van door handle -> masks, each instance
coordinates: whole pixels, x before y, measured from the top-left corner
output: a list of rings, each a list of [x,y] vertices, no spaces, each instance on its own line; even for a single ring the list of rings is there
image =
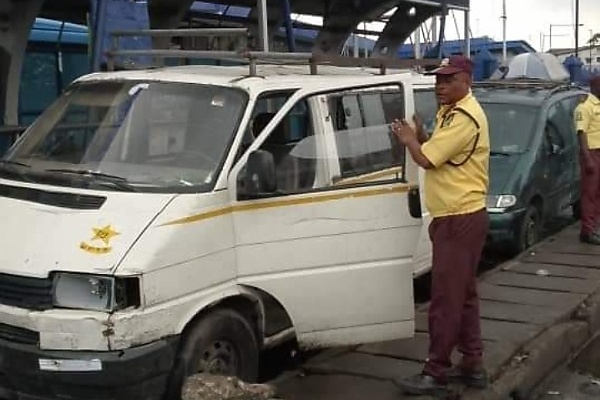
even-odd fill
[[[419,219],[422,218],[421,200],[420,193],[420,189],[417,187],[411,187],[408,192],[408,202],[409,212],[411,217]]]

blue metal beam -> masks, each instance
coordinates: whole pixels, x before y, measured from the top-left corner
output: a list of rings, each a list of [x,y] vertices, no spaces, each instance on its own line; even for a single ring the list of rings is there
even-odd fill
[[[291,14],[290,0],[281,0],[282,4],[282,8],[284,16],[284,21],[285,25],[288,48],[290,52],[295,52],[295,43],[293,27],[292,21]]]
[[[92,46],[91,69],[92,72],[100,71],[101,67],[102,54],[103,50],[103,42],[105,34],[106,24],[106,14],[107,1],[99,0],[91,0],[91,9],[95,11],[93,14],[94,16],[92,22],[92,36],[93,42]]]

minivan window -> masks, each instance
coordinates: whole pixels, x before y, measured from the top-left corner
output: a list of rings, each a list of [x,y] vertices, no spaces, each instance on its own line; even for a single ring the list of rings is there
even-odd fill
[[[362,175],[395,167],[404,167],[404,153],[403,148],[391,132],[389,127],[393,120],[402,116],[404,111],[402,92],[399,88],[339,94],[332,94],[329,98],[329,110],[334,126],[336,142],[340,164],[340,179]]]
[[[533,135],[534,127],[538,113],[538,107],[519,104],[487,103],[482,101],[481,105],[486,115],[488,120],[490,139],[490,151],[493,153],[523,153],[528,149]]]
[[[30,169],[23,169],[21,176],[27,174],[31,179],[52,177],[57,184],[93,188],[95,183],[104,188],[123,189],[123,185],[109,185],[108,176],[125,184],[137,191],[182,192],[211,190],[238,126],[247,101],[247,95],[239,90],[216,86],[179,83],[153,82],[112,81],[77,85],[50,107],[34,124],[16,147],[10,151],[6,160],[27,164]]]
[[[427,89],[423,90],[415,90],[414,94],[415,102],[415,111],[421,118],[425,127],[426,132],[430,134],[435,129],[436,117],[438,106],[437,100],[433,89]]]

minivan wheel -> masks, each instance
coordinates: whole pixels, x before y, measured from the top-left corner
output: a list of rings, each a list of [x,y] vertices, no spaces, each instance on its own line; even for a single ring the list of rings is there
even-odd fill
[[[246,382],[254,382],[258,379],[259,359],[259,348],[255,333],[250,324],[240,313],[230,309],[219,309],[208,314],[197,322],[184,337],[180,352],[170,379],[165,397],[166,400],[179,400],[181,396],[181,390],[186,378],[194,374],[207,373],[216,375],[235,376]]]
[[[572,204],[572,209],[573,217],[578,220],[581,218],[581,200],[578,201]]]
[[[518,238],[517,249],[519,253],[523,252],[535,244],[540,240],[541,232],[541,218],[538,210],[534,205],[530,205],[527,210],[522,221]]]

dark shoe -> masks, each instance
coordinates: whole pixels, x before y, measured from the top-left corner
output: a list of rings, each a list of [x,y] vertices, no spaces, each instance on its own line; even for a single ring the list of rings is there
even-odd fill
[[[480,389],[484,389],[488,387],[489,381],[489,377],[485,369],[481,369],[470,371],[462,369],[459,367],[453,367],[447,371],[447,376],[449,381],[462,384],[470,387]]]
[[[580,242],[595,245],[600,245],[600,237],[597,233],[593,233],[585,234],[581,233],[583,234],[580,234]]]
[[[433,396],[442,396],[448,393],[447,386],[446,384],[439,383],[431,376],[423,374],[419,374],[417,375],[393,381],[405,393],[410,395]]]

